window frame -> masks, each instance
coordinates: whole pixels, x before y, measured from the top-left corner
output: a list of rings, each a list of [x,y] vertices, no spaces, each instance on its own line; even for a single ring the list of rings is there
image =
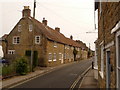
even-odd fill
[[[31,23],[29,26],[29,32],[32,32],[33,30],[33,25]]]
[[[51,62],[52,60],[52,53],[49,53],[48,56],[48,61]],[[51,55],[51,56],[50,57],[50,55]]]
[[[40,44],[41,42],[41,36],[37,35],[36,37],[35,35],[35,44]],[[39,37],[39,42],[37,42],[37,40]],[[38,37],[38,38],[37,39],[37,37]]]
[[[62,53],[59,53],[59,60],[62,60]]]
[[[54,42],[54,47],[57,48],[57,42]]]
[[[20,42],[20,36],[13,36],[13,44],[19,44]],[[19,38],[19,39],[18,40],[18,38]],[[19,41],[19,42],[18,43],[18,41]]]
[[[20,23],[18,26],[18,32],[21,32],[22,30],[22,25]]]
[[[15,54],[15,50],[8,50],[8,54],[11,55]]]
[[[57,61],[57,54],[55,52],[53,55],[53,61]]]

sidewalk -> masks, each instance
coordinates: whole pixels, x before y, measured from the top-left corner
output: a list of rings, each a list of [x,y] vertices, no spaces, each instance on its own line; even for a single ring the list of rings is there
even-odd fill
[[[95,78],[94,76],[94,72],[95,70],[94,69],[90,69],[86,75],[84,76],[82,81],[80,85],[80,88],[97,88],[95,89],[100,88],[98,86],[98,82]]]

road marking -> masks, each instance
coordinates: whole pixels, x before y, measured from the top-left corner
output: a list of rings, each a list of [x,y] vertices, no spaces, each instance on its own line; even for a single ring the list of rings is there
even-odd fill
[[[30,78],[28,78],[22,81],[15,83],[17,84],[13,83],[16,85],[12,85],[11,83],[11,86],[4,87],[7,88],[13,88],[20,85],[32,80],[39,77],[49,73],[60,68],[71,65],[71,64],[75,64],[77,62],[73,62],[71,63],[64,64],[62,65],[57,67],[53,67],[49,70],[44,71],[44,72]]]
[[[69,90],[73,90],[81,78],[82,78],[85,73],[89,71],[89,69],[93,66],[91,66],[80,75],[78,77],[75,81],[71,86]],[[81,83],[80,84],[81,86]]]

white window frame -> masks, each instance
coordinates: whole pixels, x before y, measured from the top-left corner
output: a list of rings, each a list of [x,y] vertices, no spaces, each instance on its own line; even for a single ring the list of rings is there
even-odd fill
[[[59,53],[59,60],[62,60],[62,53]]]
[[[13,36],[13,44],[19,44],[20,42],[20,36]],[[19,41],[18,43],[18,39],[19,37]]]
[[[29,32],[32,32],[33,28],[33,25],[31,23],[29,26]]]
[[[48,56],[48,61],[51,62],[52,60],[52,53],[49,53]],[[51,56],[50,57],[50,55],[51,55]],[[50,60],[50,58],[51,58],[51,59]]]
[[[54,42],[54,47],[57,48],[57,42]]]
[[[35,36],[35,44],[40,44],[41,40],[41,37],[39,36]],[[37,38],[39,38],[38,42],[37,39]]]
[[[12,54],[11,55],[15,54],[15,50],[8,50],[8,54]]]
[[[18,25],[18,32],[21,32],[22,30],[22,25]]]
[[[55,52],[53,56],[53,61],[56,61],[57,59],[57,54]]]

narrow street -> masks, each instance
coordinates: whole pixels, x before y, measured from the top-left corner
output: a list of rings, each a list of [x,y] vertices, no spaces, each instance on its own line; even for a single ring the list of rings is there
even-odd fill
[[[92,60],[84,60],[82,61],[68,65],[55,70],[51,72],[41,76],[29,81],[19,85],[13,88],[70,88],[72,85],[81,74],[87,69],[91,66],[91,64]]]

